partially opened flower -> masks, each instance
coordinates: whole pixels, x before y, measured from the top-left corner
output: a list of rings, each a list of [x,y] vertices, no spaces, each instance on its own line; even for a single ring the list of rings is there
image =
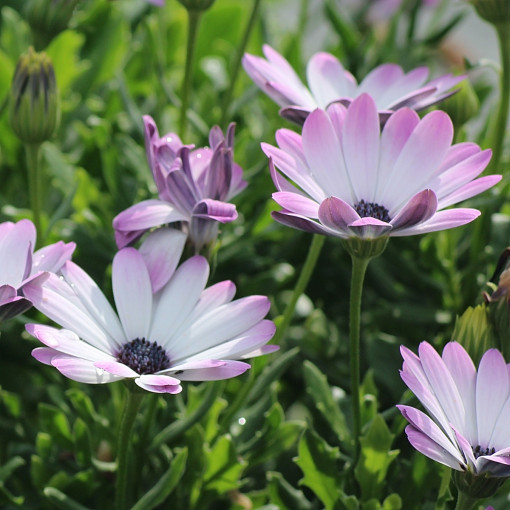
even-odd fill
[[[407,405],[397,406],[409,423],[405,431],[411,444],[424,455],[461,473],[455,480],[459,489],[469,493],[471,497],[488,497],[510,474],[510,381],[509,368],[500,352],[495,349],[488,350],[482,358],[477,371],[471,359],[463,347],[455,341],[446,344],[441,357],[428,342],[421,342],[418,357],[405,347],[400,348],[404,360],[401,376],[403,380],[424,406],[428,414]],[[463,475],[469,477],[470,484],[462,484]]]
[[[491,151],[481,149],[474,143],[452,144],[453,128],[449,117],[441,111],[431,112],[421,120],[413,110],[404,107],[391,116],[381,133],[376,104],[368,94],[358,97],[348,108],[335,103],[325,111],[318,109],[311,113],[305,122],[301,136],[287,129],[277,130],[276,137],[279,148],[263,143],[262,148],[269,158],[273,180],[278,190],[272,197],[283,209],[272,214],[279,223],[310,232],[345,238],[371,239],[388,236],[406,236],[456,227],[472,221],[480,214],[478,210],[463,208],[443,209],[488,189],[502,178],[497,174],[476,179],[489,162]],[[278,172],[276,168],[297,185],[291,183]]]
[[[181,381],[197,381],[225,379],[241,374],[249,368],[248,364],[239,360],[274,351],[277,347],[265,345],[274,334],[275,325],[264,317],[271,306],[265,296],[252,296],[234,300],[235,286],[228,280],[205,288],[210,270],[206,259],[198,255],[190,258],[176,269],[185,240],[185,234],[171,229],[159,229],[146,239],[139,251],[130,247],[119,250],[113,261],[112,282],[117,314],[99,288],[82,269],[72,262],[66,263],[62,269],[62,279],[50,274],[44,274],[28,284],[25,289],[34,306],[65,329],[35,324],[27,324],[27,331],[47,346],[33,350],[33,356],[43,363],[54,366],[67,377],[85,383],[105,383],[132,378],[139,387],[157,393],[179,393]]]
[[[66,261],[70,259],[75,247],[75,243],[65,243],[61,241],[38,250],[34,253],[36,238],[36,232],[33,223],[26,218],[15,223],[5,222],[0,224],[0,322],[14,317],[28,310],[32,305],[30,301],[24,294],[24,287],[33,277],[42,271],[57,272]]]
[[[263,49],[266,59],[248,54],[243,56],[243,65],[247,73],[261,90],[282,107],[279,114],[291,121],[302,124],[311,111],[317,108],[326,109],[333,101],[348,104],[364,93],[370,94],[374,99],[381,118],[381,122],[385,122],[391,113],[401,107],[407,106],[415,110],[421,110],[438,102],[452,94],[451,89],[466,77],[448,74],[428,81],[429,70],[424,66],[405,73],[399,65],[389,63],[381,65],[374,69],[358,84],[352,74],[345,70],[340,62],[333,55],[323,52],[313,55],[308,64],[307,69],[308,89],[302,82],[285,58],[269,46],[264,44]]]
[[[233,160],[234,123],[230,125],[225,137],[217,125],[211,129],[209,139],[210,147],[193,150],[193,146],[184,146],[176,134],[172,133],[160,137],[152,117],[144,116],[147,157],[158,189],[159,199],[149,199],[136,204],[117,215],[113,222],[118,248],[125,247],[151,228],[174,222],[184,222],[184,228],[198,253],[202,247],[214,241],[218,235],[219,223],[229,223],[237,218],[236,206],[227,202],[247,186],[242,178],[242,169]]]

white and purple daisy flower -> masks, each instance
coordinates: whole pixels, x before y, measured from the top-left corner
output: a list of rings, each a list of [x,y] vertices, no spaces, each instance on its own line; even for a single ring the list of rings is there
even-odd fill
[[[36,275],[43,271],[57,272],[66,261],[70,259],[75,248],[75,243],[65,243],[61,241],[38,250],[34,252],[36,240],[36,231],[32,222],[26,218],[15,223],[5,222],[0,224],[0,322],[14,317],[28,310],[32,305],[30,301],[23,293],[25,285]]]
[[[281,116],[300,125],[315,108],[326,109],[331,103],[338,102],[347,105],[365,92],[372,96],[378,109],[381,121],[384,123],[392,112],[404,106],[417,110],[426,108],[444,99],[455,92],[450,90],[466,77],[448,74],[428,81],[429,70],[425,67],[419,67],[407,73],[398,65],[390,63],[381,65],[374,69],[358,84],[352,74],[345,70],[337,58],[325,51],[313,55],[308,63],[307,70],[308,87],[307,88],[285,58],[268,45],[263,45],[263,51],[266,58],[245,54],[243,58],[243,65],[247,73],[261,90],[283,108],[279,111]]]
[[[422,119],[410,108],[402,108],[392,115],[381,132],[376,104],[368,94],[363,94],[347,108],[339,104],[333,104],[326,111],[318,109],[311,113],[305,122],[301,135],[286,129],[277,130],[276,137],[279,148],[263,143],[261,148],[269,158],[272,177],[278,190],[272,197],[284,210],[273,212],[274,219],[283,224],[306,231],[345,239],[355,237],[370,239],[387,236],[406,236],[457,227],[473,220],[480,214],[479,210],[463,208],[443,209],[487,190],[502,178],[498,174],[475,179],[489,163],[491,150],[481,150],[475,143],[463,143],[452,145],[453,127],[448,115],[440,111],[431,112]]]
[[[279,347],[266,345],[276,330],[273,322],[264,319],[270,308],[269,300],[263,296],[251,296],[233,300],[236,286],[227,280],[205,288],[209,273],[207,259],[196,255],[177,267],[186,236],[181,232],[171,229],[159,229],[148,236],[139,250],[129,247],[121,249],[113,260],[112,281],[117,313],[91,278],[73,262],[67,262],[62,268],[62,278],[46,273],[28,283],[24,291],[36,308],[65,329],[29,323],[26,330],[46,345],[31,352],[36,359],[57,369],[68,378],[85,383],[105,383],[132,378],[139,387],[155,393],[177,393],[181,391],[181,381],[198,381],[226,379],[242,374],[251,366],[240,360],[272,352]]]
[[[193,146],[183,144],[176,134],[170,133],[160,137],[156,125],[151,117],[144,115],[146,152],[149,163],[158,191],[159,199],[151,199],[143,201],[130,207],[116,216],[113,222],[118,247],[122,248],[134,241],[151,228],[170,223],[181,222],[197,252],[217,238],[220,223],[229,223],[237,218],[236,206],[227,202],[245,188],[247,183],[242,179],[242,168],[233,161],[234,124],[230,124],[225,137],[218,126],[212,127],[209,137],[210,147],[192,150]]]
[[[477,371],[471,359],[463,347],[455,342],[447,343],[441,357],[429,343],[423,341],[419,347],[419,357],[402,345],[401,352],[404,360],[401,376],[403,380],[424,406],[428,414],[406,405],[397,406],[409,424],[406,428],[406,434],[413,447],[428,457],[455,470],[466,472],[474,476],[485,475],[498,478],[510,476],[510,379],[509,368],[501,353],[495,349],[488,350],[482,358]]]

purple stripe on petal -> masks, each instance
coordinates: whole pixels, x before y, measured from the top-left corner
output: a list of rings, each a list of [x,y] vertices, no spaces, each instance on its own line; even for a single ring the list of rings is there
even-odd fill
[[[235,205],[230,203],[209,199],[205,199],[197,202],[192,211],[192,216],[199,218],[215,220],[221,223],[228,223],[234,221],[238,216]]]

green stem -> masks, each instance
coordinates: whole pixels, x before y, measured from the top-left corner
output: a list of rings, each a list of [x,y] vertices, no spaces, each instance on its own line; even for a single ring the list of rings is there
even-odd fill
[[[257,15],[261,0],[254,0],[253,3],[251,13],[240,45],[238,50],[232,71],[229,87],[225,94],[222,106],[222,115],[220,125],[224,126],[228,117],[230,109],[230,104],[241,65],[242,58],[257,17]]]
[[[457,503],[455,509],[456,510],[471,510],[477,501],[477,499],[474,499],[465,494],[464,492],[458,491],[458,496]]]
[[[26,154],[28,173],[30,203],[32,211],[33,222],[37,232],[36,243],[39,246],[43,241],[41,229],[41,179],[39,163],[40,144],[26,144]]]
[[[314,234],[312,240],[305,262],[297,282],[290,300],[285,309],[282,320],[279,324],[275,335],[272,341],[273,344],[278,344],[283,337],[289,325],[294,313],[295,307],[299,298],[304,292],[311,277],[325,240],[325,236],[317,234]]]
[[[201,11],[188,10],[188,27],[187,48],[184,79],[182,85],[179,136],[184,140],[186,136],[187,124],[187,113],[189,102],[189,95],[192,85],[194,58],[198,32],[198,28],[201,17]]]
[[[498,37],[500,50],[502,67],[500,75],[500,101],[493,133],[492,134],[492,146],[493,154],[489,169],[497,172],[502,154],[510,104],[510,32],[507,23],[503,24],[495,25]]]
[[[366,271],[370,258],[359,257],[355,255],[351,254],[352,264],[352,270],[350,296],[349,332],[350,336],[350,365],[353,426],[355,442],[355,459],[357,459],[359,451],[359,440],[361,433],[361,413],[360,390],[360,325],[361,307],[363,284]]]
[[[115,498],[116,502],[115,506],[116,510],[126,510],[128,507],[128,496],[129,486],[128,482],[129,474],[129,453],[131,433],[137,413],[144,395],[144,393],[136,391],[132,391],[126,387],[126,396],[123,415],[120,423],[120,427],[118,437],[116,491]]]

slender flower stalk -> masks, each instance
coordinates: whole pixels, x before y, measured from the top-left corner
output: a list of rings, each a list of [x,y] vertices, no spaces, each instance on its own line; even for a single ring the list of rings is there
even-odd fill
[[[321,252],[325,238],[319,235],[314,235],[304,264],[293,291],[291,298],[286,307],[280,323],[278,325],[274,340],[273,338],[274,343],[278,345],[280,340],[284,337],[292,319],[297,302],[299,298],[305,291]]]
[[[40,155],[40,144],[25,144],[28,175],[28,182],[30,201],[32,212],[32,217],[36,232],[36,238],[39,243],[43,243],[44,240],[42,235],[41,220],[41,199],[42,185],[41,170],[39,165]]]
[[[202,15],[202,11],[187,9],[188,19],[187,43],[185,69],[181,92],[181,104],[179,128],[179,133],[181,138],[185,138],[187,134],[187,114],[189,103],[189,96],[192,86],[194,63],[195,52],[197,40],[199,23]]]
[[[500,99],[497,111],[495,123],[491,139],[493,151],[493,156],[490,167],[493,171],[498,171],[499,165],[502,155],[505,137],[507,130],[508,116],[510,105],[510,31],[508,23],[503,23],[495,25],[499,43],[502,67],[500,73]]]
[[[129,464],[130,442],[131,434],[138,410],[144,396],[143,392],[126,388],[124,409],[119,428],[117,452],[117,470],[115,500],[115,506],[116,510],[126,510],[129,506],[128,496],[129,478]]]
[[[239,73],[241,66],[241,61],[250,36],[256,21],[261,0],[253,0],[252,9],[240,44],[237,49],[236,57],[231,74],[230,83],[223,100],[222,109],[222,115],[220,125],[223,127],[227,120],[230,110],[230,105],[234,89]]]
[[[472,509],[477,501],[477,499],[476,498],[472,498],[465,494],[459,491],[456,505],[455,510],[472,510]]]

